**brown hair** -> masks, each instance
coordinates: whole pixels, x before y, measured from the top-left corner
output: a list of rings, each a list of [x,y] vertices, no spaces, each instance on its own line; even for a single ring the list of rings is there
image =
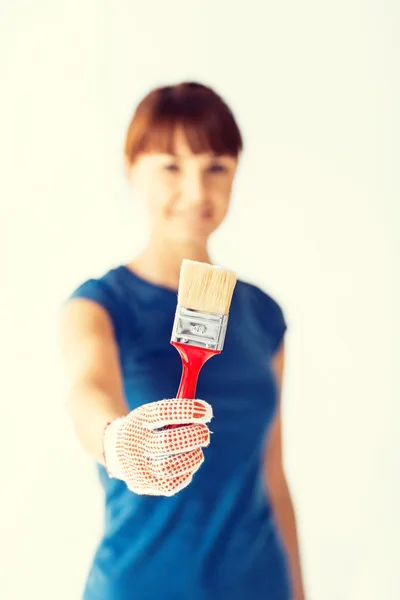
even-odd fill
[[[225,154],[237,157],[241,151],[243,146],[241,134],[232,112],[219,95],[209,87],[193,82],[184,82],[176,85],[161,87],[152,90],[139,104],[133,116],[127,132],[125,144],[125,156],[127,163],[131,166],[140,153],[151,152],[173,153],[174,134],[177,127],[182,127],[191,151],[197,154],[210,151],[217,155]]]

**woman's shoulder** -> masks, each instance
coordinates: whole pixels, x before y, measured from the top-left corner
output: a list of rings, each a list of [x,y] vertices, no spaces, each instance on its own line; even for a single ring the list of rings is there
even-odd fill
[[[241,298],[246,299],[250,302],[257,308],[257,307],[262,311],[268,311],[279,316],[283,311],[278,299],[257,285],[241,279],[237,281],[236,290],[237,295]]]
[[[79,282],[67,299],[69,301],[76,299],[80,299],[89,300],[101,306],[108,314],[117,330],[119,329],[118,325],[124,319],[128,304],[126,300],[127,296],[126,284],[123,266],[116,266],[105,271],[99,274],[95,274]],[[131,309],[134,304],[131,297],[129,304]]]
[[[275,351],[282,339],[287,327],[286,319],[282,308],[277,299],[257,285],[242,280],[238,280],[236,290],[236,300],[242,312],[246,314],[246,318],[256,322],[261,329],[266,333],[270,341],[272,351]]]
[[[81,279],[77,284],[70,295],[68,299],[78,298],[97,299],[106,298],[106,297],[110,298],[117,295],[120,277],[119,273],[120,269],[119,267],[115,267],[103,272],[96,274],[92,274],[88,277]]]

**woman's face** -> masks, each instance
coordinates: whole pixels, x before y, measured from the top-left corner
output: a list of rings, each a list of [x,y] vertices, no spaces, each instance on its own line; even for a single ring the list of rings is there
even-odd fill
[[[193,154],[187,144],[183,132],[177,131],[174,147],[176,152],[172,155],[156,153],[142,154],[130,169],[130,177],[135,193],[145,204],[148,211],[153,233],[177,242],[188,243],[204,243],[210,235],[222,222],[228,210],[232,186],[237,167],[237,159],[231,156],[215,156],[211,153]]]

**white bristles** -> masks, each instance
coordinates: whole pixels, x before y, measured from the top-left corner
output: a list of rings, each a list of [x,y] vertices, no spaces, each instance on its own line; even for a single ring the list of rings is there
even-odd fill
[[[185,259],[182,263],[180,277],[178,295],[178,306],[198,311],[226,315],[229,311],[233,293],[237,279],[234,273],[217,266]]]

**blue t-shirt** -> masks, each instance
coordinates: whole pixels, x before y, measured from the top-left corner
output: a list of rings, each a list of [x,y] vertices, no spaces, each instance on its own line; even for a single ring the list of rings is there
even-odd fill
[[[286,558],[276,529],[262,476],[262,461],[265,438],[276,408],[277,390],[270,360],[283,338],[286,326],[281,308],[271,297],[253,285],[238,280],[233,297],[223,352],[206,363],[200,374],[196,397],[209,401],[213,408],[211,445],[204,449],[205,461],[189,486],[172,497],[135,496],[122,481],[109,478],[103,467],[97,466],[106,501],[104,531],[90,568],[83,599],[91,600],[290,600]],[[103,277],[86,281],[71,296],[92,299],[106,309],[111,319],[119,349],[125,396],[130,410],[143,404],[176,396],[181,376],[181,359],[170,340],[177,300],[176,292],[153,284],[137,276],[125,265],[109,270]]]

